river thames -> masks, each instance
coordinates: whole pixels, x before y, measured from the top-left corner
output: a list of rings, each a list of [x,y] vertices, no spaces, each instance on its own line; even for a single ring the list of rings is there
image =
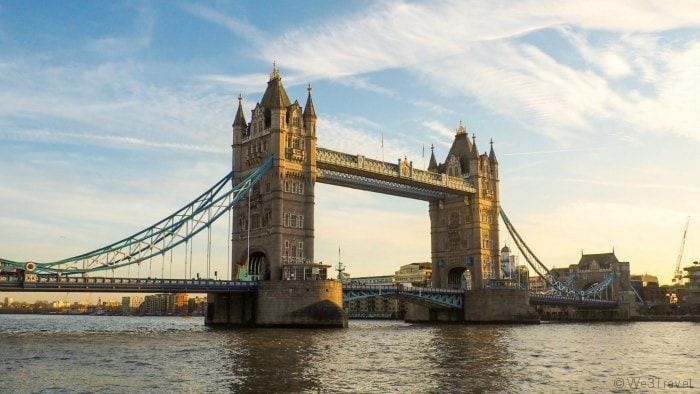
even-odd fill
[[[693,386],[673,392],[697,391],[700,386],[700,325],[696,323],[666,322],[515,325],[414,325],[396,321],[371,321],[351,320],[349,329],[259,329],[215,330],[204,326],[202,318],[32,315],[0,315],[0,357],[2,368],[0,392],[400,392],[460,392],[483,391],[516,392],[568,392],[633,391],[680,386]]]

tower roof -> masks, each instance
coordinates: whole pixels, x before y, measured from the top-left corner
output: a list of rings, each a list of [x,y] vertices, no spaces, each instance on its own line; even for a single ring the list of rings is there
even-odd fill
[[[455,138],[447,156],[449,158],[451,154],[459,158],[461,170],[463,174],[468,173],[469,165],[469,156],[472,146],[469,140],[467,131],[460,120],[460,124],[456,131]]]
[[[472,144],[471,148],[470,157],[473,159],[477,159],[480,157],[479,156],[474,133],[472,136]]]
[[[428,167],[428,171],[437,172],[438,172],[438,166],[434,153],[434,147],[435,146],[431,145],[431,155]]]
[[[273,69],[270,75],[270,80],[268,81],[268,85],[260,103],[261,106],[267,109],[272,109],[285,108],[291,105],[291,102],[281,81],[281,76],[277,67],[273,63]]]
[[[308,89],[308,95],[307,99],[303,113],[303,115],[306,119],[306,117],[317,118],[311,94],[312,90],[311,84],[309,84]]]
[[[609,268],[615,264],[619,263],[619,261],[613,252],[611,253],[587,254],[582,254],[582,255],[578,264],[579,269],[589,269],[593,262],[601,268]]]
[[[245,119],[244,113],[242,105],[242,97],[239,93],[238,102],[238,107],[233,125],[233,127],[238,127],[245,128],[247,127],[247,123]]]
[[[497,160],[493,146],[493,140],[491,140],[490,143],[491,147],[490,145],[489,161],[492,163],[496,164],[498,163]]]

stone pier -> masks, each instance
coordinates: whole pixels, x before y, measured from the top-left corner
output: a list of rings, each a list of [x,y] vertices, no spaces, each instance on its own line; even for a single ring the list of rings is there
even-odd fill
[[[348,319],[342,307],[342,283],[332,280],[319,280],[291,281],[284,280],[280,281],[260,281],[257,293],[225,294],[209,294],[207,315],[205,321],[205,325],[230,327],[243,326],[270,327],[316,327],[343,328],[347,327]]]
[[[471,323],[539,323],[539,317],[534,308],[529,305],[529,295],[528,290],[522,289],[494,289],[485,288],[465,292],[464,304],[464,321]]]
[[[453,323],[522,323],[526,324],[539,323],[539,317],[536,311],[529,304],[529,295],[527,290],[515,289],[486,289],[469,290],[465,292],[463,303],[463,310],[458,311],[443,309],[435,309],[420,305],[408,304],[405,318],[406,322],[430,322]]]

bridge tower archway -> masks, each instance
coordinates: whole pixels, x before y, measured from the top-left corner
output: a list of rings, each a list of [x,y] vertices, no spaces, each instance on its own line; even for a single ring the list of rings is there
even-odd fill
[[[444,198],[430,201],[429,208],[431,227],[431,238],[433,287],[450,287],[451,270],[455,267],[468,268],[473,279],[473,288],[478,289],[485,286],[489,278],[498,278],[500,270],[499,259],[499,241],[498,218],[500,206],[498,164],[492,144],[489,153],[479,154],[474,134],[469,138],[466,127],[461,124],[456,131],[455,137],[444,163],[438,164],[433,151],[428,170],[435,173],[464,178],[476,188],[475,193],[467,195],[454,195],[446,194]]]
[[[273,157],[273,165],[243,201],[232,209],[232,265],[244,266],[248,244],[253,244],[266,252],[262,254],[251,254],[249,270],[258,270],[259,279],[280,280],[283,263],[313,262],[314,242],[314,188],[316,180],[316,116],[310,88],[304,109],[297,101],[291,102],[282,83],[282,78],[277,68],[273,67],[267,87],[260,102],[253,107],[250,123],[246,121],[240,96],[233,126],[232,165],[234,176],[233,183],[237,184],[262,164],[268,157]]]
[[[470,289],[474,288],[473,275],[470,269],[463,267],[454,267],[448,272],[447,279],[447,288],[454,289],[470,290]]]

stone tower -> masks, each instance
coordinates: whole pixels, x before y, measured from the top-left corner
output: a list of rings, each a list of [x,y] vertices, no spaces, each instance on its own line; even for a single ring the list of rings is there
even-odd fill
[[[279,280],[281,276],[281,266],[286,263],[300,263],[313,260],[314,242],[314,187],[316,175],[316,115],[309,85],[307,101],[304,108],[296,101],[292,103],[286,92],[278,69],[273,67],[264,95],[252,111],[250,123],[246,123],[240,95],[237,111],[233,125],[233,157],[234,185],[245,178],[270,156],[274,157],[273,166],[251,192],[249,200],[245,199],[232,210],[232,255],[234,278],[249,280]]]
[[[452,145],[443,164],[438,164],[433,151],[430,160],[428,171],[466,178],[475,188],[477,193],[467,196],[447,196],[442,200],[430,201],[429,210],[431,225],[431,241],[433,274],[432,281],[433,287],[450,288],[461,287],[475,289],[484,288],[489,278],[499,278],[499,239],[498,228],[499,206],[498,165],[492,142],[490,153],[478,154],[475,136],[470,139],[466,129],[460,122]]]

